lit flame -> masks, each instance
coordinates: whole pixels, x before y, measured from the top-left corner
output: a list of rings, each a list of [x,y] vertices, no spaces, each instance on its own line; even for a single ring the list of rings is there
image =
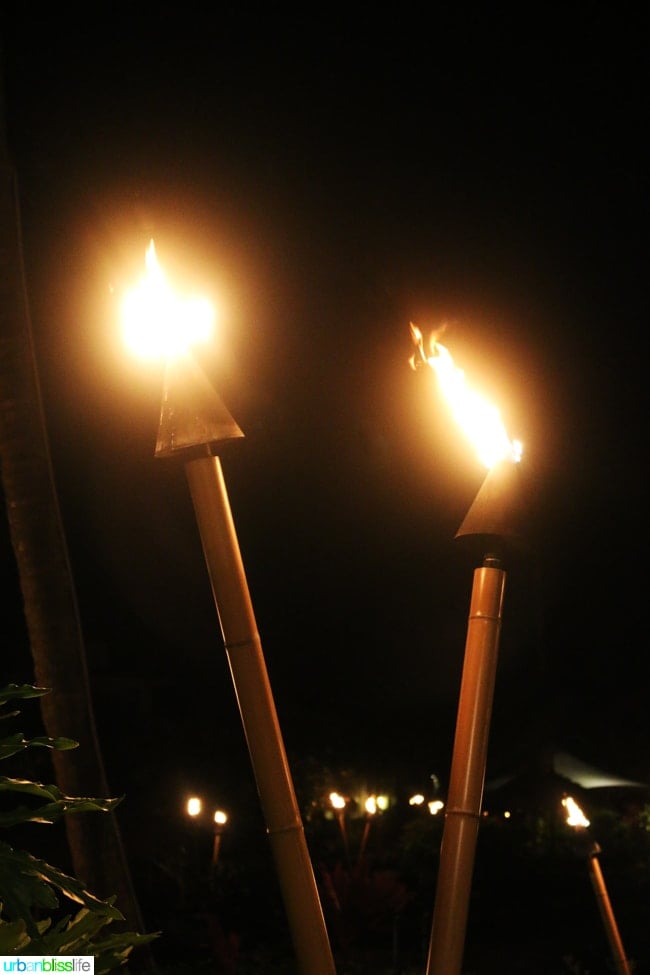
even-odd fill
[[[334,809],[340,810],[345,808],[346,804],[346,800],[342,796],[336,792],[332,792],[329,796],[330,802]]]
[[[567,796],[562,799],[562,804],[565,808],[567,812],[566,820],[567,824],[573,827],[584,828],[588,827],[590,823],[579,806],[572,797]]]
[[[157,259],[153,240],[151,240],[145,257],[146,274],[135,288],[124,296],[122,309],[123,333],[126,344],[136,356],[146,359],[170,358],[186,353],[191,346],[207,341],[211,336],[215,314],[212,305],[206,299],[194,297],[182,298],[176,295],[169,286]]]
[[[227,823],[228,817],[224,811],[220,810],[215,810],[213,820],[216,825],[224,825]]]
[[[201,812],[202,808],[202,803],[200,798],[196,797],[190,797],[187,802],[187,812],[189,816],[194,817],[198,816]]]
[[[368,814],[372,816],[376,814],[378,808],[377,799],[375,796],[371,796],[366,799],[365,804],[365,809]]]
[[[444,807],[444,802],[440,800],[433,800],[428,803],[428,810],[431,815],[437,815]]]
[[[498,408],[468,386],[463,371],[456,366],[448,349],[433,336],[431,340],[431,356],[424,352],[422,333],[418,327],[411,323],[411,334],[418,351],[411,357],[411,364],[415,368],[423,364],[430,366],[435,372],[442,391],[450,406],[453,416],[477,451],[480,461],[489,469],[502,460],[517,462],[521,459],[522,444],[508,437]]]

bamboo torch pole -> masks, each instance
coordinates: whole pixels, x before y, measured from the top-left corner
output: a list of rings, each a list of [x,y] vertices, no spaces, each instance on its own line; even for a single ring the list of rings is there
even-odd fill
[[[443,836],[429,955],[426,975],[455,975],[461,971],[474,861],[482,799],[506,574],[495,559],[486,556],[483,566],[475,570],[471,599],[451,772]]]
[[[589,842],[586,852],[590,880],[593,888],[617,975],[630,975],[630,967],[627,960],[599,861],[599,855],[602,851],[598,842]],[[579,839],[579,851],[585,848],[586,831],[590,824],[582,809],[571,796],[563,796],[562,803],[566,811],[566,823],[575,830],[576,835]]]
[[[588,857],[589,875],[596,898],[598,907],[605,930],[617,975],[630,975],[630,968],[626,956],[616,920],[611,904],[599,860],[599,855],[601,851],[599,844],[594,843],[589,852]]]
[[[426,975],[459,975],[461,969],[475,852],[482,801],[505,585],[505,572],[501,566],[500,555],[508,538],[517,537],[522,512],[517,471],[523,445],[509,438],[497,409],[467,384],[464,372],[456,366],[449,350],[438,341],[439,332],[434,332],[430,341],[430,352],[425,351],[422,331],[411,322],[410,331],[416,350],[410,360],[413,368],[430,367],[436,375],[440,391],[447,401],[451,414],[489,471],[456,536],[476,536],[481,546],[482,565],[474,573],[449,787]]]
[[[210,338],[214,313],[210,303],[200,298],[182,298],[169,287],[158,261],[152,239],[146,254],[146,276],[123,300],[123,330],[126,343],[136,355],[166,357],[167,365],[155,457],[178,457],[184,464],[220,625],[264,815],[301,975],[336,975],[323,914],[275,708],[220,461],[218,455],[228,443],[244,435],[189,352],[191,346]]]
[[[189,360],[169,365],[155,456],[181,455],[184,465],[227,656],[298,963],[301,975],[335,975],[334,963],[309,853],[280,729],[219,456],[214,456],[229,440],[244,436],[216,393]]]
[[[426,975],[457,975],[461,972],[476,847],[482,803],[501,626],[506,574],[497,555],[487,554],[474,572],[448,795]],[[507,548],[506,539],[517,536],[521,515],[518,465],[505,460],[491,469],[457,533],[457,537],[476,537],[479,543],[497,551]]]

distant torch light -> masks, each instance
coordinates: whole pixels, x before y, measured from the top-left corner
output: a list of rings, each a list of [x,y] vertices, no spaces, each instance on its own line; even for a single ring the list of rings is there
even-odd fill
[[[631,971],[605,882],[599,859],[601,849],[598,843],[592,843],[587,855],[587,859],[590,879],[611,953],[613,962],[617,975],[630,975]],[[590,823],[577,803],[570,796],[566,796],[561,800],[566,812],[566,823],[579,831],[588,828]]]
[[[346,801],[341,795],[336,792],[329,793],[329,800],[332,806],[336,810],[340,810],[344,809],[346,805]]]
[[[367,814],[371,816],[376,815],[378,808],[377,798],[375,796],[371,796],[366,799],[365,804],[365,809]]]
[[[590,826],[590,821],[585,815],[580,807],[574,799],[570,796],[565,796],[562,800],[562,804],[566,811],[566,821],[569,826],[576,828],[586,828]]]
[[[195,818],[201,814],[202,808],[202,802],[200,798],[196,797],[192,797],[188,799],[186,809],[187,813],[190,817]]]

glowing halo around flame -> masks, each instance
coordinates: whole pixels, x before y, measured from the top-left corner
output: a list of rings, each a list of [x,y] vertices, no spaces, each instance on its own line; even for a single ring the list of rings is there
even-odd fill
[[[193,297],[183,298],[175,294],[170,287],[158,262],[152,239],[146,253],[146,274],[135,288],[124,296],[122,308],[123,336],[127,346],[137,357],[145,359],[170,359],[188,352],[191,346],[208,341],[211,336],[215,314],[213,307],[206,299]]]
[[[426,363],[436,374],[440,388],[448,403],[454,418],[476,450],[480,461],[488,468],[503,460],[519,463],[522,453],[522,443],[509,438],[497,407],[468,386],[463,370],[456,366],[448,349],[433,337],[431,341],[431,356],[424,352],[422,332],[411,322],[411,334],[418,351],[411,357],[411,365],[415,368]]]

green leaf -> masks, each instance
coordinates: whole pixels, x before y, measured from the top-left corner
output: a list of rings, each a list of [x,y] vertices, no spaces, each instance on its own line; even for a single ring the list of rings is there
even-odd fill
[[[96,975],[103,975],[125,964],[134,947],[144,946],[159,935],[122,932],[97,940],[103,928],[114,920],[123,921],[123,916],[115,906],[115,897],[103,901],[90,893],[81,882],[26,852],[15,849],[0,841],[0,954],[76,953],[94,955]],[[65,815],[83,812],[111,812],[122,798],[103,799],[65,796],[56,785],[0,775],[0,796],[5,806],[13,793],[18,798],[19,806],[0,812],[0,825],[9,826],[25,822],[53,823]],[[35,746],[63,750],[77,747],[78,743],[70,738],[40,736],[26,740],[22,731],[0,739],[0,759],[11,756]],[[11,701],[42,696],[49,691],[44,688],[13,684],[0,689],[0,710]],[[68,915],[59,919],[55,926],[47,915],[55,911],[60,915],[58,899],[62,896],[82,907],[72,918]],[[0,713],[0,719],[15,717],[21,713],[15,709],[7,713]]]
[[[66,916],[47,936],[48,952],[61,954],[68,953],[79,953],[78,946],[90,940],[106,925],[110,923],[112,919],[93,913],[86,908],[82,908],[73,918]]]
[[[16,921],[0,923],[0,955],[10,954],[23,950],[29,944],[30,939],[27,933],[25,921],[21,919]]]
[[[0,792],[8,792],[27,793],[42,798],[57,800],[63,798],[63,795],[57,786],[43,784],[29,780],[0,776]]]
[[[0,849],[0,873],[1,883],[0,894],[4,900],[6,913],[11,920],[23,919],[32,940],[38,941],[41,935],[35,916],[42,910],[53,911],[59,907],[57,892],[78,903],[84,904],[96,914],[107,919],[123,920],[122,914],[108,901],[103,901],[90,894],[79,881],[66,875],[57,869],[21,851],[14,851],[9,848],[13,861],[7,870],[7,863]]]
[[[19,685],[11,683],[0,689],[0,706],[10,700],[21,699],[28,699],[42,696],[51,692],[50,688],[44,688],[26,684]]]
[[[17,753],[25,748],[25,739],[22,732],[18,732],[10,736],[0,739],[0,759],[5,758]]]
[[[90,812],[110,812],[121,802],[123,798],[102,799],[65,796],[58,787],[52,784],[44,784],[22,779],[0,776],[0,794],[10,792],[30,795],[40,799],[51,800],[42,805],[29,807],[24,805],[0,812],[0,827],[9,827],[19,823],[32,822],[54,823],[67,813]]]
[[[0,812],[0,827],[7,828],[22,823],[29,822],[51,824],[59,821],[64,815],[85,812],[111,812],[122,799],[97,800],[93,799],[66,799],[31,808],[24,806],[20,806],[5,812]]]
[[[78,747],[79,743],[75,740],[60,736],[53,738],[41,736],[27,740],[25,744],[28,747],[45,747],[57,750],[70,750]]]
[[[0,740],[0,759],[6,758],[12,755],[31,747],[44,747],[59,750],[69,750],[78,747],[78,742],[68,738],[62,737],[53,738],[41,736],[30,739],[26,739],[21,731]]]
[[[118,932],[97,941],[96,936],[104,927],[112,922],[112,918],[99,916],[86,908],[82,908],[73,918],[66,917],[40,940],[38,947],[49,954],[93,954],[95,958],[95,972],[107,972],[123,964],[133,949],[149,943],[159,936],[158,933],[143,935],[132,932]],[[111,897],[110,904],[115,899]]]
[[[18,709],[11,711],[6,713],[0,714],[0,720],[10,719],[17,716],[21,713]]]

